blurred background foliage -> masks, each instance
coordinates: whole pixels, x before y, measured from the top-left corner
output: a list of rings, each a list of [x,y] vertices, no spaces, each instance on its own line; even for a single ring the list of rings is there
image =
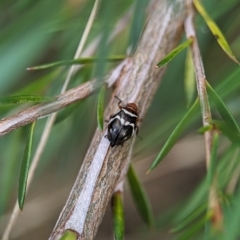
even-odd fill
[[[149,110],[140,128],[140,135],[143,139],[137,139],[133,156],[133,165],[147,192],[153,209],[157,229],[148,230],[140,218],[126,184],[125,203],[126,239],[203,239],[204,225],[204,212],[207,202],[207,188],[203,180],[206,172],[205,165],[204,138],[196,132],[201,126],[201,118],[200,114],[191,122],[179,141],[162,163],[150,174],[144,174],[177,124],[188,110],[184,89],[184,75],[186,51],[182,51],[170,64]],[[13,1],[1,0],[0,5],[0,96],[23,94],[33,94],[45,96],[53,96],[59,93],[69,67],[61,67],[29,72],[24,69],[28,67],[61,60],[72,59],[92,8],[94,1],[76,0],[29,1],[31,0]],[[52,131],[25,203],[25,208],[12,232],[12,239],[47,239],[68,196],[97,125],[96,115],[97,93],[88,98],[61,111]],[[107,64],[101,60],[107,56],[118,55],[126,55],[129,49],[133,52],[144,26],[147,1],[128,0],[112,1],[102,1],[102,2],[86,45],[89,46],[94,39],[101,34],[101,41],[94,56],[98,56],[100,60],[93,64],[86,65],[72,80],[69,87],[75,86],[96,76],[101,76],[109,71],[116,63]],[[196,25],[200,47],[208,81],[223,99],[239,123],[240,119],[240,106],[239,87],[240,70],[236,63],[232,62],[220,48],[201,17],[196,16]],[[3,231],[16,200],[19,174],[27,133],[26,126],[0,138],[0,236]],[[236,57],[240,60],[240,34],[239,30],[240,14],[240,4],[239,0],[220,1],[214,0],[210,1],[204,0],[203,4],[222,31],[228,40]],[[219,173],[223,199],[229,201],[225,192],[233,175],[234,169],[239,169],[239,150],[223,136],[220,140],[219,155]],[[237,215],[240,208],[234,205],[240,201],[238,184],[232,198],[232,203],[223,208],[226,218],[226,225],[239,226],[240,221]],[[112,239],[111,214],[108,210],[95,239]],[[107,38],[115,28],[118,21],[123,18],[128,10],[132,10],[131,17],[124,29],[108,44]],[[0,118],[6,117],[30,105],[0,105]],[[46,122],[45,117],[37,122],[34,135],[33,154]],[[170,232],[185,220],[190,215],[189,224],[180,232]],[[213,106],[212,111],[214,120],[219,116]],[[231,215],[231,208],[235,209],[236,215]],[[201,207],[196,217],[191,217]],[[233,238],[240,235],[233,234]]]

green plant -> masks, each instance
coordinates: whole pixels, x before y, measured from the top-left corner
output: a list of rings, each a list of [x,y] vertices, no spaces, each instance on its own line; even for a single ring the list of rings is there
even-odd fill
[[[26,161],[21,170],[22,180],[19,187],[20,206],[25,214],[32,202],[37,206],[22,229],[29,227],[32,230],[37,226],[45,239],[49,234],[48,230],[45,234],[44,228],[52,229],[54,225],[47,222],[51,217],[49,209],[54,210],[54,223],[69,193],[97,124],[97,112],[100,128],[103,121],[116,111],[118,105],[113,95],[117,95],[127,101],[134,99],[140,106],[140,115],[144,116],[139,133],[143,140],[136,139],[136,143],[133,149],[133,141],[126,142],[123,148],[104,149],[107,158],[97,160],[99,176],[94,184],[88,174],[91,170],[90,158],[85,160],[69,199],[70,203],[68,211],[63,211],[62,216],[68,218],[70,211],[74,212],[74,204],[83,188],[85,180],[93,191],[92,211],[102,199],[101,211],[94,226],[93,219],[86,213],[86,222],[90,222],[93,227],[89,232],[92,238],[95,235],[113,191],[115,206],[114,216],[115,238],[122,239],[124,226],[119,227],[117,223],[124,224],[123,211],[125,214],[126,230],[128,226],[128,202],[123,194],[123,182],[131,159],[138,173],[134,173],[131,166],[128,176],[136,206],[150,230],[145,229],[142,224],[134,225],[129,238],[168,239],[237,239],[239,235],[239,190],[238,182],[240,171],[238,160],[239,149],[239,66],[230,60],[220,48],[201,17],[197,16],[195,23],[198,36],[189,31],[189,22],[185,22],[187,42],[183,47],[187,47],[193,54],[193,64],[190,53],[185,57],[185,51],[177,51],[166,58],[167,54],[178,44],[177,40],[183,35],[182,22],[193,12],[191,1],[169,1],[165,13],[166,1],[162,1],[163,6],[157,15],[154,3],[148,9],[145,1],[81,1],[44,1],[33,3],[27,0],[13,4],[10,9],[8,1],[1,2],[0,65],[1,72],[0,85],[0,135],[5,135],[0,138],[1,159],[0,180],[1,191],[0,200],[0,211],[4,219],[14,202],[21,164],[24,148],[33,150],[30,158],[30,151],[25,151]],[[229,41],[232,52],[215,27],[213,33],[229,56],[237,62],[239,45],[238,21],[240,5],[236,0],[232,0],[227,3],[216,1],[203,1],[203,4]],[[177,185],[178,180],[177,175],[182,171],[193,177],[200,168],[202,184],[191,186],[190,181],[181,185],[181,189],[176,192],[166,175]],[[97,131],[87,157],[97,151],[98,144],[107,144],[104,131]],[[207,171],[203,170],[205,155],[204,148],[197,144],[191,145],[197,135],[204,139],[196,130],[198,129],[205,137]],[[152,101],[152,97],[158,85],[157,81],[165,70],[164,66],[159,69],[153,67],[162,59],[160,66],[172,60],[169,64],[160,87]],[[32,239],[30,231],[23,234],[16,228],[12,236],[18,239]],[[24,205],[27,176],[36,180],[32,185]],[[198,99],[196,93],[193,75],[193,67],[201,69],[196,75],[198,79]],[[37,120],[35,130],[28,135],[25,125]],[[156,167],[159,162],[165,160],[160,165],[146,176],[144,174],[157,155],[156,159],[150,170]],[[191,148],[200,151],[201,162],[196,165],[197,157],[191,152]],[[105,80],[108,88],[97,97],[97,93]],[[64,237],[76,238],[76,232],[69,232]],[[202,8],[198,1],[193,1],[201,14]],[[204,70],[201,65],[202,56],[208,83],[204,78]],[[32,170],[28,176],[29,161],[32,157]],[[163,41],[159,42],[160,37],[155,37],[164,31]],[[191,159],[190,163],[180,156],[184,154]],[[43,211],[39,217],[34,211],[39,208]],[[165,235],[165,228],[172,229],[172,233]],[[102,224],[98,237],[106,230]],[[52,114],[46,121],[45,116],[58,111],[58,115]],[[183,200],[194,191],[187,203]],[[103,98],[111,105],[105,108]],[[35,220],[36,226],[31,227],[31,219]],[[152,22],[148,25],[144,24],[149,18]],[[188,77],[187,81],[183,81],[185,72]],[[91,12],[94,21],[88,20]],[[26,67],[33,72],[23,72]],[[188,189],[187,193],[182,193],[182,188]],[[6,220],[1,228],[6,230]],[[40,160],[37,170],[35,172],[36,163]],[[55,229],[63,223],[58,221]],[[85,214],[76,211],[76,216]],[[149,191],[150,202],[145,191]],[[195,44],[198,38],[200,48]],[[119,81],[114,90],[115,80]],[[144,168],[139,167],[142,163],[146,164]],[[17,204],[14,211],[19,212]],[[78,45],[78,51],[72,59]],[[113,69],[118,79],[114,78]],[[42,193],[44,201],[40,201]],[[203,120],[203,128],[201,122],[201,115]],[[33,198],[39,192],[39,197]],[[193,98],[197,98],[193,105]],[[171,11],[176,13],[168,15]],[[190,28],[195,26],[190,23]]]

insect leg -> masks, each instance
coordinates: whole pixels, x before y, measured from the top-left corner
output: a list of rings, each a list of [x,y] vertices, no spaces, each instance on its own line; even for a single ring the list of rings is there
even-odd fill
[[[115,95],[115,98],[119,100],[118,105],[119,109],[122,109],[123,106],[121,105],[122,101],[119,97]]]

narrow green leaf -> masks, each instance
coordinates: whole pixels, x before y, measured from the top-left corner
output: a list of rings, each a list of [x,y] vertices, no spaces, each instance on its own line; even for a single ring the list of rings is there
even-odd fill
[[[2,170],[0,176],[0,187],[1,191],[0,200],[0,214],[1,214],[6,211],[6,210],[9,205],[9,199],[11,199],[12,194],[15,187],[16,173],[16,168],[17,170],[19,166],[19,162],[15,160],[18,159],[21,153],[22,133],[21,129],[18,131],[13,131],[12,134],[8,134],[6,138],[2,138],[2,142],[0,144],[0,149],[2,149],[1,154],[0,165]],[[9,154],[5,155],[4,152]]]
[[[191,196],[175,216],[174,223],[177,226],[187,219],[191,214],[193,212],[201,206],[205,204],[207,207],[206,197],[208,193],[208,187],[206,183],[207,183],[205,178],[197,188]]]
[[[92,63],[96,62],[99,59],[95,57],[89,57],[87,58],[81,58],[69,60],[58,61],[56,62],[45,64],[37,66],[35,66],[27,68],[27,70],[38,70],[45,69],[58,66],[75,65],[80,65]],[[120,61],[126,58],[126,56],[114,56],[106,58],[106,61],[111,62]]]
[[[240,199],[240,192],[239,185],[237,189],[237,190],[232,200],[231,208],[226,208],[225,211],[224,232],[222,237],[221,240],[235,240],[239,239],[239,234],[240,216],[240,209],[239,205]]]
[[[197,188],[187,202],[180,210],[175,216],[174,223],[175,221],[175,225],[181,224],[184,220],[188,218],[189,215],[203,204],[207,205],[206,198],[209,189],[207,184],[206,177]],[[224,153],[219,160],[219,163],[217,167],[219,175],[219,184],[220,188],[225,189],[227,182],[228,184],[228,180],[224,177],[225,175],[230,176],[232,175],[232,171],[228,171],[229,166],[230,166],[229,162],[236,161],[237,161],[238,157],[236,150],[239,148],[235,145],[230,145],[225,151]],[[236,156],[235,159],[234,161],[234,156]]]
[[[232,190],[234,188],[229,187],[229,177],[234,175],[237,168],[238,170],[239,166],[239,151],[240,153],[239,145],[233,144],[232,143],[231,147],[234,151],[232,155],[233,156],[229,155],[225,165],[222,171],[218,171],[219,188],[222,189],[228,188],[226,192],[228,192],[225,194],[229,194]],[[224,199],[222,199],[226,197],[220,197],[220,198],[224,203]],[[220,159],[219,164],[221,164],[222,159]],[[221,196],[224,194],[218,194]]]
[[[131,23],[132,23],[129,35],[129,41],[128,46],[131,46],[131,53],[132,55],[135,51],[143,30],[145,22],[146,14],[147,13],[146,9],[148,5],[148,1],[143,0],[139,0],[135,2],[134,3],[134,9],[132,13],[132,19]]]
[[[130,186],[131,192],[133,196],[135,203],[140,215],[148,226],[148,227],[152,228],[154,225],[153,215],[151,205],[146,193],[145,192],[144,188],[140,182],[134,170],[132,165],[130,165],[129,168],[127,178],[128,176],[128,181]]]
[[[199,206],[194,210],[191,212],[189,216],[188,216],[180,223],[174,228],[170,231],[174,233],[181,231],[185,228],[189,226],[191,224],[198,218],[203,214],[205,214],[207,207],[207,203],[205,203]]]
[[[237,68],[232,71],[234,72],[229,72],[228,76],[225,77],[221,79],[222,81],[218,83],[218,84],[216,87],[216,91],[220,93],[222,98],[225,98],[229,96],[232,96],[233,93],[236,92],[237,88],[238,90],[240,86],[240,81],[237,80],[240,78],[240,68]]]
[[[148,172],[154,169],[163,159],[169,152],[172,148],[182,133],[183,131],[188,125],[191,120],[197,112],[198,110],[199,104],[199,100],[197,97],[197,99],[195,102],[182,119],[176,127],[170,136],[158,155],[151,165],[148,171]]]
[[[15,104],[19,104],[29,102],[39,103],[44,102],[52,101],[56,99],[56,97],[48,97],[32,95],[19,95],[15,96],[12,96],[0,97],[0,105]]]
[[[124,214],[122,198],[122,193],[120,192],[118,192],[113,195],[113,223],[115,240],[123,240],[124,238],[125,225],[124,218]]]
[[[188,47],[185,63],[185,71],[184,82],[186,97],[187,102],[187,106],[190,106],[191,102],[192,103],[196,89],[196,84],[195,80],[194,67],[190,50]]]
[[[240,64],[239,62],[234,55],[227,41],[221,31],[213,20],[209,15],[202,5],[199,0],[193,0],[193,2],[197,10],[201,15],[204,19],[210,30],[217,40],[219,44],[223,50],[232,60],[238,64]]]
[[[215,125],[215,127],[221,131],[223,135],[224,134],[227,138],[228,137],[230,141],[238,145],[240,144],[240,134],[234,130],[229,125],[222,121],[216,120],[211,120],[210,123]]]
[[[213,128],[213,126],[211,125],[207,125],[209,126],[204,126],[198,129],[198,133],[203,134],[208,131],[212,130]]]
[[[194,239],[194,236],[201,231],[201,228],[202,230],[205,224],[207,219],[206,220],[206,216],[205,216],[203,217],[201,218],[203,219],[198,220],[195,224],[188,228],[187,229],[183,234],[176,239],[179,240],[187,240]]]
[[[211,240],[211,229],[212,231],[210,221],[206,221],[205,223],[204,236],[203,240]],[[210,214],[209,211],[208,214]]]
[[[22,163],[21,168],[19,182],[18,195],[18,199],[19,207],[22,211],[24,204],[24,203],[27,187],[28,171],[29,173],[30,161],[32,148],[33,136],[35,124],[35,120],[30,126],[28,136],[26,145],[25,149]]]
[[[161,67],[167,64],[178,54],[184,49],[189,46],[192,42],[193,41],[192,38],[189,38],[188,40],[181,44],[177,47],[175,48],[164,57],[157,65],[159,67]]]
[[[71,230],[67,230],[67,232],[66,230],[60,239],[61,240],[77,240],[78,238],[78,237],[77,233]]]
[[[98,96],[98,100],[97,113],[97,118],[98,126],[101,131],[103,130],[104,120],[104,99],[105,95],[106,85],[104,84],[101,88]]]
[[[220,97],[216,92],[211,86],[207,81],[207,90],[209,91],[210,95],[212,98],[216,106],[219,113],[225,122],[230,126],[237,132],[240,133],[240,129],[236,121],[233,116],[230,112],[225,104]]]
[[[216,174],[217,158],[217,153],[219,138],[219,134],[215,131],[213,135],[213,139],[211,151],[210,162],[209,167],[207,173],[207,183],[209,187],[212,185],[214,178],[214,177]]]

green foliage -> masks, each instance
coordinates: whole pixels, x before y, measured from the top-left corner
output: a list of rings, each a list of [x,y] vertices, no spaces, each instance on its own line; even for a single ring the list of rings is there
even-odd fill
[[[61,240],[77,240],[78,236],[77,236],[76,232],[70,231],[72,230],[67,230],[60,239]]]
[[[193,38],[189,38],[188,40],[184,42],[174,49],[163,58],[157,65],[159,67],[161,67],[167,64],[173,59],[183,50],[191,44],[193,40],[191,39]]]
[[[196,27],[207,79],[207,86],[213,119],[208,128],[201,128],[202,133],[212,130],[218,131],[219,140],[213,147],[212,157],[216,160],[216,149],[218,145],[218,161],[214,168],[204,175],[193,176],[198,165],[204,166],[204,152],[201,163],[187,167],[179,161],[178,155],[173,159],[169,168],[162,164],[152,173],[146,176],[141,174],[152,161],[152,156],[159,155],[149,169],[151,170],[159,164],[181,138],[191,140],[201,126],[201,113],[197,103],[192,103],[196,89],[190,54],[179,53],[191,44],[189,40],[176,48],[162,60],[161,64],[169,64],[159,89],[154,98],[150,108],[140,127],[139,134],[144,140],[137,140],[132,159],[137,161],[138,178],[131,168],[128,173],[130,188],[134,196],[134,204],[148,226],[153,226],[152,207],[156,219],[161,219],[161,224],[156,224],[155,234],[159,237],[162,232],[170,232],[171,228],[175,231],[167,237],[186,240],[204,239],[205,225],[210,222],[207,216],[209,181],[217,171],[219,196],[223,210],[225,232],[216,239],[223,240],[234,240],[239,238],[240,211],[239,204],[240,198],[239,183],[239,130],[240,112],[239,107],[240,71],[239,66],[230,61],[222,52],[201,18],[196,17]],[[40,102],[55,100],[44,96],[57,96],[66,77],[69,65],[91,63],[72,78],[70,88],[96,77],[101,81],[120,58],[111,59],[111,56],[125,56],[129,45],[133,54],[144,27],[147,14],[147,1],[126,0],[120,1],[102,1],[98,15],[86,44],[88,48],[94,40],[101,40],[94,55],[83,55],[80,60],[56,62],[60,59],[73,59],[76,50],[94,1],[31,1],[27,0],[17,1],[11,4],[5,0],[0,3],[0,73],[0,117],[4,118],[22,110],[23,106],[15,103]],[[96,110],[97,102],[96,95],[78,103],[74,104],[60,111],[42,157],[31,189],[33,205],[40,207],[41,199],[48,200],[54,195],[59,202],[67,199],[61,199],[62,191],[73,182],[96,127]],[[33,137],[29,132],[28,143],[25,147],[22,139],[28,135],[25,127],[0,138],[0,149],[1,153],[0,164],[0,210],[2,222],[1,229],[5,227],[6,219],[16,196],[15,191],[20,168],[18,158],[23,155],[22,150],[26,147],[19,189],[20,206],[23,207],[26,190],[26,181],[30,159],[31,142]],[[235,61],[240,58],[239,23],[239,0],[220,1],[209,1],[203,0],[204,10],[199,1],[195,1],[197,7],[226,53]],[[119,238],[151,239],[153,233],[138,225],[124,233],[124,224],[122,199],[118,196],[115,212],[115,232]],[[41,224],[41,236],[47,239],[49,234],[49,222],[51,211],[44,217],[44,210],[37,215],[32,215],[24,227],[28,232],[18,239],[33,239],[39,233],[31,228],[31,220],[43,219],[45,225]],[[134,9],[130,18],[122,31],[113,40],[110,33],[117,28],[115,24],[130,8]],[[34,139],[39,140],[44,127],[45,120],[41,119],[34,130]],[[187,179],[179,189],[173,188],[170,182],[179,182],[182,172]],[[48,69],[40,71],[26,71],[27,66],[35,66]],[[149,200],[139,180],[144,183],[153,198]],[[68,239],[76,239],[76,234],[70,231],[63,236],[74,235]],[[101,124],[103,120],[103,107],[99,114]],[[189,148],[185,144],[184,153],[190,154]],[[126,207],[128,205],[128,194],[124,194]],[[66,66],[63,68],[49,68],[54,66]],[[186,98],[188,106],[193,106],[186,111]],[[29,236],[30,232],[34,232],[34,236]],[[44,197],[39,197],[40,190]],[[59,183],[58,188],[53,184]],[[49,175],[53,180],[49,181]]]
[[[220,46],[233,61],[239,64],[238,60],[237,59],[234,55],[226,39],[219,28],[211,18],[202,5],[199,0],[193,0],[193,2],[196,8],[201,15],[204,19],[206,23],[217,40]]]
[[[212,123],[215,127],[221,131],[224,136],[228,137],[230,141],[232,141],[233,144],[235,144],[239,145],[240,143],[240,134],[237,132],[230,126],[226,123],[222,121],[214,120],[213,120],[209,123]]]
[[[178,232],[183,230],[184,229],[185,229],[191,224],[199,218],[199,216],[203,215],[205,213],[207,205],[205,204],[207,203],[205,203],[201,205],[191,212],[191,214],[190,214],[179,224],[174,228],[173,227],[172,232]]]
[[[132,194],[139,213],[149,228],[153,228],[154,226],[154,219],[150,202],[145,192],[144,188],[140,182],[134,170],[132,165],[130,165],[127,176],[131,191]]]
[[[29,172],[31,157],[32,150],[33,136],[35,126],[35,122],[33,122],[30,126],[29,130],[28,137],[24,153],[21,169],[20,174],[19,182],[18,195],[18,199],[19,207],[22,211],[23,208],[26,194],[27,188],[28,172]]]
[[[103,85],[100,90],[98,97],[97,115],[98,126],[101,131],[103,131],[104,119],[104,102],[106,87],[106,85]]]
[[[135,49],[136,51],[137,44],[141,35],[143,27],[144,27],[144,22],[146,13],[145,11],[147,7],[148,2],[144,0],[137,0],[139,1],[135,1],[134,8],[133,18],[132,23],[131,29],[130,31],[129,44],[131,48],[131,52],[134,53]]]
[[[124,239],[125,225],[124,216],[124,212],[122,198],[122,194],[119,192],[118,192],[113,195],[112,203],[113,201],[113,226],[114,234],[115,238],[114,239],[118,240],[122,240]]]
[[[219,239],[224,240],[233,240],[238,239],[240,235],[239,231],[240,213],[240,209],[238,204],[240,200],[240,193],[239,188],[238,186],[236,193],[233,197],[231,202],[232,204],[231,208],[226,208],[226,213],[224,223],[225,228],[225,232],[223,236]]]
[[[199,100],[197,99],[190,109],[187,112],[183,117],[171,134],[167,140],[165,144],[156,158],[151,165],[149,169],[149,171],[153,170],[163,159],[166,156],[177,141],[183,132],[190,124],[194,118],[198,110],[199,102]]]
[[[57,99],[54,97],[46,97],[31,95],[19,95],[17,96],[12,96],[0,97],[0,104],[4,105],[13,104],[19,104],[29,102],[38,103],[52,101]]]
[[[32,67],[28,67],[27,70],[40,70],[49,68],[54,67],[60,66],[73,65],[80,65],[92,63],[96,62],[98,59],[95,57],[90,57],[86,58],[82,58],[70,60],[65,60],[41,65]],[[105,61],[113,62],[118,61],[124,60],[125,56],[113,56],[105,59]]]
[[[185,64],[185,69],[184,84],[186,97],[187,103],[188,108],[192,102],[194,98],[194,96],[196,92],[196,84],[195,79],[194,68],[191,53],[189,47],[188,49]]]
[[[226,181],[226,177],[223,177],[223,173],[225,176],[225,173],[232,175],[233,171],[232,166],[230,166],[229,162],[234,162],[233,156],[235,155],[236,147],[231,147],[226,150],[225,154],[218,160],[218,165],[212,166],[208,173],[207,177],[195,191],[195,192],[188,201],[188,203],[184,205],[184,207],[180,209],[174,220],[175,225],[174,232],[178,232],[181,231],[181,233],[177,239],[193,239],[193,235],[195,240],[197,234],[203,234],[204,225],[209,221],[211,215],[206,214],[208,205],[207,204],[207,198],[209,189],[209,185],[212,179],[212,177],[217,171],[219,180],[218,184],[220,189],[224,189],[227,183]],[[217,135],[215,135],[215,139],[213,148],[214,150],[212,154],[212,159],[216,160],[216,150],[218,139]],[[227,206],[225,201],[223,201],[223,206]]]
[[[238,133],[240,133],[240,130],[238,125],[236,121],[231,113],[223,101],[213,88],[212,88],[208,82],[207,83],[207,88],[210,93],[210,94],[213,99],[217,109],[223,119],[232,129]]]
[[[217,172],[216,173],[217,165],[217,152],[219,141],[219,136],[217,132],[214,132],[213,137],[211,153],[210,161],[209,166],[207,173],[206,179],[207,177],[207,183],[209,187],[213,184],[214,178],[216,176]]]

